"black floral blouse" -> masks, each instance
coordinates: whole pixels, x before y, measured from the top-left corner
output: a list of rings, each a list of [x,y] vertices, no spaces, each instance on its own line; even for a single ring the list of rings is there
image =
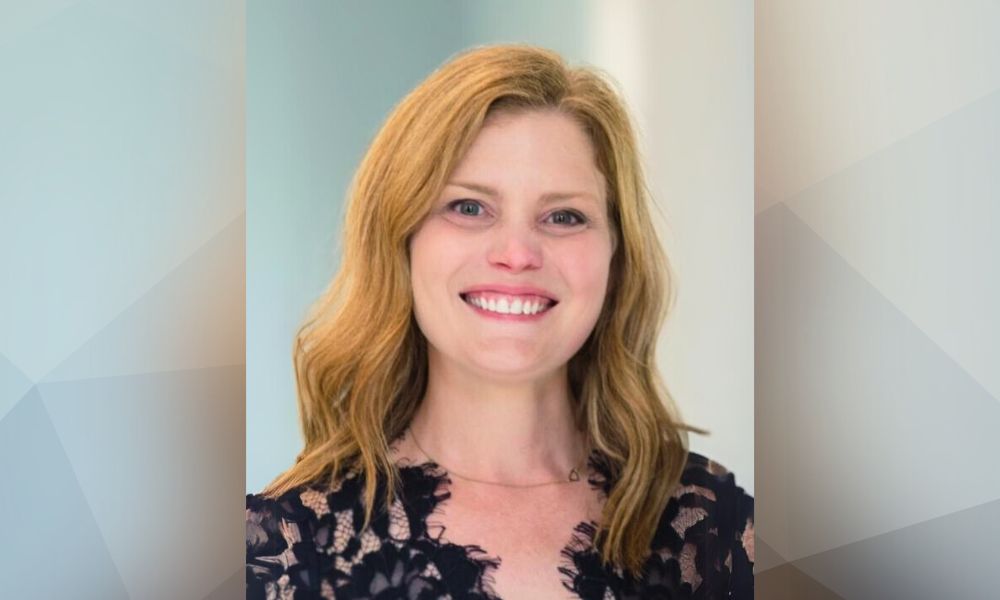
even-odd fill
[[[246,497],[247,598],[277,600],[312,598],[339,599],[437,599],[498,600],[489,573],[500,565],[501,557],[491,556],[477,545],[458,545],[447,542],[428,520],[437,507],[450,497],[448,473],[434,463],[400,467],[402,489],[387,513],[376,514],[368,528],[363,530],[363,478],[350,472],[333,486],[308,485],[271,500],[254,494]],[[587,600],[753,598],[753,565],[754,557],[753,498],[736,485],[733,474],[704,456],[691,452],[679,484],[662,513],[641,578],[634,578],[616,568],[603,566],[593,543],[597,523],[582,521],[568,537],[559,569],[569,596]],[[611,486],[596,452],[590,456],[590,484],[606,494]],[[380,482],[379,497],[385,492]]]

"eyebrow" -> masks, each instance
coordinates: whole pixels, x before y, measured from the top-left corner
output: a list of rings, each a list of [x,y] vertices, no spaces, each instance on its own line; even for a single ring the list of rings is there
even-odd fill
[[[597,200],[594,194],[584,191],[567,191],[565,192],[549,192],[542,195],[540,199],[543,203],[547,203],[574,198],[581,198],[589,200],[593,202]],[[451,181],[446,185],[460,187],[479,192],[495,198],[500,197],[500,193],[496,189],[486,185],[468,182],[461,182]]]

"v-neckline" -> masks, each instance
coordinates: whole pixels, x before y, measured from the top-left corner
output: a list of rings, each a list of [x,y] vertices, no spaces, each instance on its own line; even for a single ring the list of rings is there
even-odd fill
[[[420,529],[421,543],[434,549],[451,560],[461,557],[479,576],[476,586],[487,600],[505,600],[494,590],[495,580],[493,575],[501,565],[502,557],[491,553],[478,544],[460,544],[449,540],[445,534],[446,526],[442,523],[432,521],[432,516],[440,513],[444,503],[451,497],[452,480],[447,470],[432,461],[413,463],[405,459],[397,465],[403,485],[402,494],[403,505],[411,520],[418,520],[422,525]],[[567,534],[568,539],[560,551],[561,563],[558,569],[564,588],[581,598],[578,578],[585,577],[588,589],[600,584],[595,578],[604,573],[603,566],[598,573],[588,570],[585,574],[581,568],[584,564],[591,566],[600,564],[594,543],[598,522],[591,520],[582,520]],[[595,449],[588,457],[586,482],[594,490],[606,497],[609,490],[609,475]],[[438,530],[434,536],[430,532],[432,528]]]

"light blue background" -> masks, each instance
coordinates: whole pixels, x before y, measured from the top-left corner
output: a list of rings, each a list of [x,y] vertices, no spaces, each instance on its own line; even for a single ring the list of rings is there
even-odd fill
[[[0,3],[0,390],[0,577],[2,598],[158,599],[243,597],[245,317],[244,8],[242,1],[39,0]]]

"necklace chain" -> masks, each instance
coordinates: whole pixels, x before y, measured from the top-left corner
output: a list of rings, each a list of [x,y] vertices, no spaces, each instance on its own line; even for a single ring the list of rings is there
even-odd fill
[[[580,470],[583,470],[586,464],[586,456],[578,467],[573,467],[568,474],[567,479],[533,484],[515,484],[487,481],[469,477],[460,474],[447,467],[429,455],[421,446],[411,428],[408,425],[407,429],[416,447],[432,462],[443,468],[450,475],[469,481],[479,483],[506,487],[527,488],[558,484],[572,483],[580,480]]]

